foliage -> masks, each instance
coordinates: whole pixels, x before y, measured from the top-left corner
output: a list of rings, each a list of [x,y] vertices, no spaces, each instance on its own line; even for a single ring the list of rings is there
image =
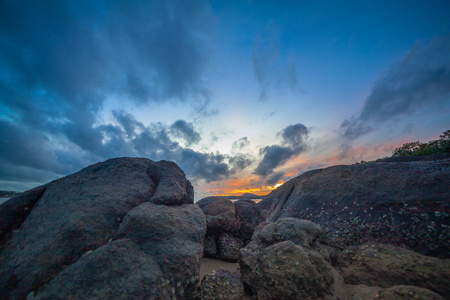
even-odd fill
[[[406,143],[402,146],[393,150],[393,157],[400,156],[414,156],[429,155],[439,153],[445,153],[450,152],[450,130],[447,130],[441,135],[439,140],[434,140],[424,143],[418,141],[414,142]]]

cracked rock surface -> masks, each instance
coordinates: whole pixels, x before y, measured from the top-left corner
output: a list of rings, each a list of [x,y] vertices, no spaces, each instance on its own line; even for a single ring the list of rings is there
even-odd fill
[[[193,188],[181,169],[174,163],[165,161],[156,162],[141,158],[116,158],[90,166],[78,172],[11,199],[0,205],[0,217],[10,220],[23,209],[22,218],[1,227],[0,262],[0,299],[49,298],[65,298],[69,295],[94,299],[134,297],[145,298],[184,298],[193,288],[198,280],[199,259],[203,251],[203,241],[206,230],[206,220],[200,208],[193,204]]]

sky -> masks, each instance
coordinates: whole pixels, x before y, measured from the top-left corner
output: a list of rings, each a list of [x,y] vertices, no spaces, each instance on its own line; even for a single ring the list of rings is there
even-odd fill
[[[78,171],[91,164],[111,158],[123,156],[175,161],[193,183],[197,200],[210,195],[239,195],[247,192],[263,195],[290,179],[308,170],[339,164],[347,164],[388,156],[405,142],[434,140],[450,126],[450,1],[369,1],[178,1],[166,0],[92,1],[76,0],[32,1],[0,0],[0,190],[23,191]]]

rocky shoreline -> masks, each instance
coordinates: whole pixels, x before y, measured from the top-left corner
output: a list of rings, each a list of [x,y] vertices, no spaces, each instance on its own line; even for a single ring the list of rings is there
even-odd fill
[[[286,183],[257,203],[248,199],[233,201],[225,197],[209,197],[194,203],[192,186],[180,168],[172,162],[133,158],[117,158],[90,166],[79,172],[26,192],[0,205],[0,299],[96,299],[115,298],[140,299],[267,299],[450,299],[450,273],[449,230],[450,198],[450,159],[446,157],[438,160],[426,161],[384,162],[364,165],[338,166],[308,172]]]

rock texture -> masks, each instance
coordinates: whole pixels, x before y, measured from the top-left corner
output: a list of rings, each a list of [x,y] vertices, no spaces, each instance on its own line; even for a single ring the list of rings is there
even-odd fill
[[[240,223],[240,226],[238,235],[239,239],[243,241],[246,245],[250,241],[254,232],[255,227],[264,221],[259,211],[255,202],[251,200],[238,200],[234,202],[235,209],[236,213],[236,216]]]
[[[290,241],[285,241],[267,247],[262,249],[243,249],[242,259],[240,263],[243,281],[249,286],[258,299],[317,299],[331,293],[331,288],[333,281],[332,271],[331,267],[320,254],[297,245]]]
[[[236,217],[236,213],[234,205],[232,201],[225,197],[208,197],[200,200],[196,203],[203,211],[206,217],[207,222],[208,234],[219,235],[223,233],[236,231],[240,228],[240,223]]]
[[[226,261],[236,262],[239,258],[240,249],[244,247],[244,243],[240,240],[227,233],[223,233],[219,238],[218,243],[218,257],[223,260]]]
[[[381,162],[359,165],[337,166],[307,172],[289,181],[269,195],[257,205],[269,223],[283,217],[295,217],[309,220],[320,225],[324,230],[323,243],[342,249],[369,241],[376,241],[405,247],[423,254],[447,258],[450,257],[450,160],[448,157],[441,160],[404,162]]]
[[[0,206],[0,216],[10,218],[17,215],[18,208],[28,208],[18,223],[1,228],[4,239],[0,253],[0,299],[46,298],[65,299],[72,297],[97,299],[134,297],[152,299],[159,298],[183,298],[192,291],[198,279],[199,258],[202,254],[206,223],[204,215],[197,205],[193,205],[193,188],[176,164],[164,161],[154,162],[147,159],[131,158],[118,158],[96,164],[16,198],[11,199]]]
[[[204,247],[204,256],[207,257],[213,258],[217,256],[217,252],[216,239],[214,235],[207,235],[205,236]]]
[[[320,244],[321,227],[309,221],[292,218],[282,218],[275,222],[260,224],[256,229],[251,242],[242,250],[239,261],[242,281],[252,292],[256,299],[324,299],[331,300],[402,299],[448,299],[450,283],[450,260],[422,255],[407,249],[379,243],[368,243],[343,250]]]
[[[304,247],[308,247],[322,235],[322,228],[318,225],[310,221],[294,218],[282,218],[277,221],[269,224],[265,226],[257,233],[255,237],[258,241],[267,245],[272,245],[279,242],[289,240]]]
[[[321,227],[308,221],[291,218],[287,218],[268,225],[262,224],[256,230],[252,240],[241,252],[241,256],[239,261],[243,282],[250,288],[257,299],[316,299],[331,295],[334,280],[332,267],[318,250],[310,244],[317,239],[321,232]]]
[[[427,289],[411,286],[406,286],[397,286],[380,291],[378,299],[387,300],[392,300],[396,299],[401,300],[444,300],[445,298]]]
[[[202,300],[239,300],[243,299],[244,293],[244,289],[241,281],[239,276],[226,269],[220,268],[213,271],[205,276],[202,281],[197,294],[197,299]]]
[[[351,247],[341,252],[335,259],[336,265],[344,278],[345,282],[349,284],[364,284],[372,286],[378,286],[386,288],[398,285],[410,285],[425,288],[440,294],[441,295],[450,295],[450,259],[440,259],[422,255],[406,249],[389,245],[374,243],[367,243],[362,245]]]
[[[254,202],[250,200],[246,200],[233,202],[225,197],[208,197],[196,202],[203,211],[206,217],[207,223],[207,233],[205,239],[204,255],[207,257],[214,257],[222,260],[236,262],[239,257],[239,251],[245,244],[243,239],[250,239],[254,229],[261,219],[257,210]]]

